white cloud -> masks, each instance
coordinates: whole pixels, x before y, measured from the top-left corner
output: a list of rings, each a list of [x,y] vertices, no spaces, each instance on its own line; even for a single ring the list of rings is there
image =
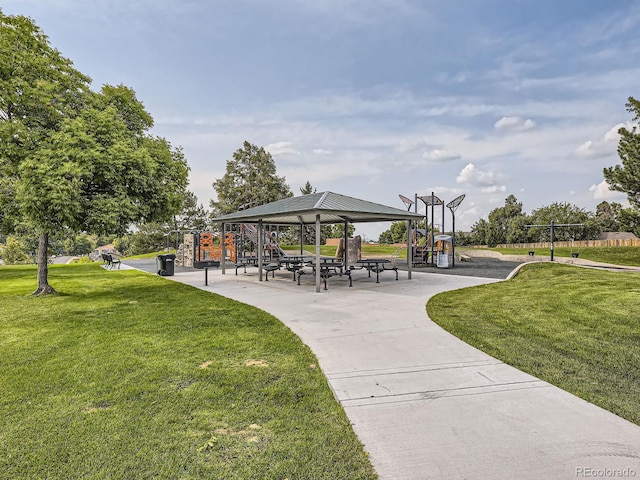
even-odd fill
[[[621,202],[625,200],[626,198],[625,194],[621,192],[611,190],[609,185],[606,180],[604,180],[598,184],[594,184],[589,187],[589,191],[592,193],[594,200],[605,201],[612,201]]]
[[[623,127],[631,131],[635,125],[629,121],[625,123],[618,123],[605,132],[599,140],[588,140],[575,149],[576,154],[583,157],[602,157],[611,155],[615,153],[620,137],[618,130]]]
[[[481,192],[484,193],[489,193],[506,192],[507,189],[505,185],[501,185],[499,186],[495,185],[493,186],[481,188]]]
[[[264,149],[269,152],[274,156],[278,155],[287,154],[300,155],[300,152],[293,148],[291,142],[278,142],[267,145]]]
[[[536,125],[535,121],[516,116],[507,117],[503,117],[494,124],[494,128],[498,131],[511,132],[522,132],[527,131],[533,129]]]
[[[592,148],[593,142],[589,140],[584,143],[577,148],[576,149],[576,153],[581,156],[590,156],[594,153],[593,152]]]
[[[330,155],[334,153],[330,150],[326,149],[314,149],[313,152],[314,154],[319,155]]]
[[[630,131],[632,130],[635,125],[631,122],[624,123],[620,123],[614,126],[604,134],[603,139],[604,142],[618,142],[620,138],[619,132],[618,134],[619,129],[623,127]]]
[[[434,149],[434,150],[423,152],[423,158],[429,160],[433,160],[437,162],[447,162],[459,159],[461,155],[455,152],[444,149]]]
[[[493,172],[484,172],[479,170],[471,163],[469,163],[461,170],[456,179],[456,182],[460,184],[468,184],[476,186],[488,187],[495,186],[498,182],[499,175]]]

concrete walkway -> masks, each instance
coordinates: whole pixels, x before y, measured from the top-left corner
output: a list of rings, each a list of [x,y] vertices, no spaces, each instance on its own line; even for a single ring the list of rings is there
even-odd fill
[[[204,287],[204,271],[180,271],[167,279],[184,283],[252,305],[271,313],[287,325],[314,351],[335,395],[343,406],[382,480],[417,479],[505,479],[640,478],[640,427],[505,364],[464,343],[435,325],[426,315],[425,304],[431,296],[440,292],[498,281],[494,279],[414,272],[412,281],[402,271],[398,282],[392,272],[381,273],[379,285],[363,271],[354,273],[353,289],[344,279],[330,278],[329,290],[318,293],[309,279],[298,287],[287,272],[276,272],[276,279],[260,282],[254,269],[236,276],[233,270],[222,276],[219,270],[209,271],[209,287]]]

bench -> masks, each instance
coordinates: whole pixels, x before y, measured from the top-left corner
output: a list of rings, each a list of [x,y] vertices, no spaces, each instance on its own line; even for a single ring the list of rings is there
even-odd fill
[[[238,270],[239,268],[243,268],[244,269],[244,273],[247,273],[246,267],[248,266],[252,266],[256,267],[258,266],[257,257],[240,257],[234,264],[236,272],[236,276],[238,274]]]
[[[103,257],[106,263],[106,268],[109,269],[113,269],[117,266],[118,270],[119,268],[120,270],[121,260],[116,258],[114,260],[113,255],[109,254],[103,254]]]
[[[329,264],[325,265],[321,265],[320,276],[324,284],[324,290],[328,290],[327,287],[327,279],[336,276],[341,276],[346,275],[349,279],[349,287],[352,287],[352,278],[351,274],[352,270],[351,268],[343,269],[342,265]],[[302,275],[310,274],[303,269],[300,269],[293,273],[298,275],[297,284],[300,285],[300,279]],[[315,266],[312,270],[311,274],[315,274]]]
[[[391,260],[387,259],[374,259],[362,259],[355,262],[361,267],[354,267],[357,268],[367,268],[369,277],[370,277],[372,272],[376,273],[376,283],[379,283],[379,273],[386,271],[394,271],[396,275],[396,280],[399,280],[398,273],[397,258],[392,258]]]
[[[263,270],[265,271],[265,281],[268,281],[268,275],[271,271],[272,275],[272,278],[275,278],[275,271],[280,269],[280,264],[278,263],[270,263],[268,264],[263,266]]]
[[[395,271],[396,281],[399,280],[398,275],[398,269],[397,265],[393,265],[392,263],[392,265],[388,267],[384,265],[383,266],[382,270],[384,271],[387,270]]]

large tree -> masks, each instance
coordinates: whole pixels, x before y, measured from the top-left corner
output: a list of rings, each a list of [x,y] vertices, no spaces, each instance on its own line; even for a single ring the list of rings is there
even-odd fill
[[[19,222],[30,224],[38,236],[38,286],[35,294],[55,292],[48,282],[47,258],[50,234],[65,228],[102,234],[123,233],[131,223],[140,221],[169,220],[180,208],[187,181],[188,168],[181,150],[173,148],[167,140],[147,134],[154,122],[130,88],[122,86],[106,86],[98,93],[90,90],[90,79],[76,70],[70,61],[49,45],[48,39],[32,20],[22,16],[4,16],[0,10],[0,174],[0,202],[2,229],[12,231]]]
[[[275,163],[270,153],[257,146],[245,141],[242,147],[233,153],[233,159],[226,162],[226,174],[212,184],[218,198],[209,202],[215,216],[236,212],[241,209],[267,203],[289,197],[293,195],[284,178],[277,176]]]
[[[202,231],[206,230],[209,224],[208,212],[207,212],[202,203],[198,203],[198,199],[196,195],[188,189],[184,194],[182,209],[180,213],[173,218],[173,226],[175,230],[189,230]]]
[[[620,226],[618,221],[616,218],[616,212],[621,209],[621,205],[616,203],[611,204],[607,201],[603,201],[596,206],[595,217],[594,217],[599,227],[600,231],[605,232],[616,232],[620,230]]]
[[[623,165],[618,165],[604,169],[603,173],[612,190],[618,191],[626,193],[631,206],[637,210],[640,209],[640,130],[637,125],[628,130],[625,126],[618,130],[620,137],[619,143],[617,151]],[[633,114],[633,121],[640,121],[640,102],[632,97],[629,97],[626,107],[629,112]]]
[[[509,195],[505,200],[504,206],[496,208],[489,213],[488,220],[482,219],[472,226],[473,237],[476,244],[485,244],[493,247],[498,244],[509,243],[518,243],[527,241],[527,232],[525,226],[528,220],[526,215],[523,211],[523,206],[514,195]]]
[[[537,242],[546,242],[550,241],[550,225],[552,221],[556,224],[578,224],[573,226],[561,227],[554,229],[554,239],[558,241],[581,240],[592,238],[599,233],[599,227],[597,223],[594,219],[594,215],[575,205],[567,202],[555,202],[547,206],[542,207],[532,212],[530,220],[532,225],[545,225],[540,227],[531,227],[529,234],[532,241]]]

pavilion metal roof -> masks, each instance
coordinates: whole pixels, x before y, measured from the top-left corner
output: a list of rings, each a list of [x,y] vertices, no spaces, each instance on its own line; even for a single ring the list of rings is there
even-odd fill
[[[214,218],[213,223],[256,223],[260,221],[271,224],[286,225],[315,224],[317,215],[319,215],[321,224],[378,222],[406,220],[423,220],[423,215],[327,191],[282,199],[277,201]]]

